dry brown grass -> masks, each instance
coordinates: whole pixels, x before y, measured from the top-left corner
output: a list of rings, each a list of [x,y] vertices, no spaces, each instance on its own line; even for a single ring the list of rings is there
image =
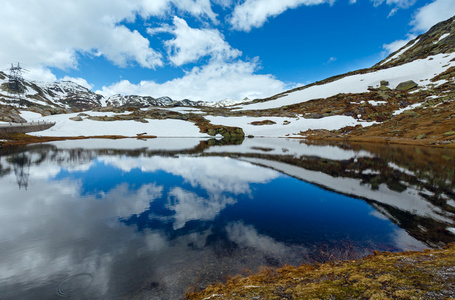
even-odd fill
[[[185,297],[190,300],[203,299],[453,299],[455,295],[455,246],[451,245],[441,250],[427,250],[423,252],[383,253],[375,252],[375,254],[358,260],[351,260],[311,265],[303,265],[299,267],[286,266],[279,269],[266,268],[256,274],[247,277],[235,276],[223,284],[212,285],[201,292],[188,292]]]

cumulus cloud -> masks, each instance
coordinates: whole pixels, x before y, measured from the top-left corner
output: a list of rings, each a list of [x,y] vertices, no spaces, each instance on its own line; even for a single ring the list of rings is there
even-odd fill
[[[273,0],[247,0],[234,8],[230,22],[234,29],[244,31],[249,31],[253,28],[257,28],[262,26],[266,22],[268,18],[277,16],[278,15],[289,9],[293,9],[302,5],[317,5],[325,3],[333,4],[336,0],[283,0],[279,1]]]
[[[108,96],[116,94],[125,94],[148,95],[155,97],[168,96],[175,100],[185,99],[209,101],[217,101],[227,98],[235,100],[241,100],[246,97],[253,99],[265,97],[279,93],[286,89],[286,84],[270,75],[260,75],[255,73],[258,68],[258,61],[246,62],[240,60],[235,62],[227,63],[216,61],[202,67],[195,67],[183,77],[174,79],[160,84],[153,81],[143,81],[136,85],[126,80],[121,81],[107,87],[103,87],[98,93]]]
[[[133,63],[145,68],[152,68],[163,65],[162,55],[150,46],[149,40],[137,31],[129,29],[125,24],[137,21],[137,15],[146,18],[152,16],[162,16],[172,12],[173,8],[196,17],[207,18],[215,22],[217,15],[212,11],[210,0],[158,0],[154,1],[140,0],[135,1],[121,0],[100,0],[95,2],[88,0],[70,0],[66,1],[48,0],[33,2],[22,0],[4,0],[0,12],[0,18],[5,26],[0,26],[0,63],[5,64],[11,60],[20,61],[29,67],[38,68],[43,66],[63,69],[76,68],[81,55],[98,56],[103,56],[117,66],[125,67]]]
[[[22,0],[5,0],[0,11],[0,18],[3,24],[9,25],[0,27],[0,38],[2,42],[0,48],[0,61],[6,61],[12,58],[30,66],[36,66],[40,65],[61,68],[77,68],[79,54],[103,55],[113,63],[119,66],[125,66],[133,61],[143,67],[150,68],[161,65],[161,54],[150,48],[149,41],[138,32],[129,29],[123,25],[119,25],[120,22],[131,22],[135,20],[136,11],[140,8],[137,3],[125,0],[104,1],[76,0],[63,1],[49,0],[34,2]]]
[[[168,32],[173,34],[176,38],[164,42],[167,49],[170,61],[175,65],[178,66],[197,61],[200,57],[210,56],[214,59],[221,60],[228,60],[242,55],[240,51],[232,48],[224,39],[224,37],[217,29],[197,29],[189,27],[186,21],[176,16],[175,15],[173,22],[174,26],[172,27],[165,25],[160,28],[149,28],[148,33],[152,35],[162,32]]]
[[[436,0],[431,3],[426,5],[418,10],[416,14],[411,23],[415,32],[421,32],[426,31],[439,22],[446,20],[455,15],[455,1],[451,0]]]
[[[27,80],[34,81],[42,81],[49,82],[56,81],[57,77],[52,73],[52,71],[47,68],[39,66],[35,67],[31,67],[27,66],[27,70],[23,72],[23,78]]]

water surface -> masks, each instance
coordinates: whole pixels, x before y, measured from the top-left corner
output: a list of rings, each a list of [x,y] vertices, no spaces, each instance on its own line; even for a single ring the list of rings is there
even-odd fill
[[[189,138],[180,144],[173,139],[97,141],[96,140],[59,142],[14,149],[2,149],[0,154],[0,294],[2,299],[144,299],[180,299],[188,288],[196,289],[226,279],[228,275],[249,273],[263,266],[277,266],[355,257],[365,255],[374,250],[398,251],[440,247],[455,240],[455,205],[454,152],[449,150],[407,147],[344,145],[308,145],[296,140],[274,139],[248,139],[241,145],[209,147],[207,142]]]

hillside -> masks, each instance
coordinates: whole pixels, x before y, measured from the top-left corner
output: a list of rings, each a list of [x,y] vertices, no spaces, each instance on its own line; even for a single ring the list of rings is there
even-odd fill
[[[145,133],[158,136],[199,136],[228,135],[228,140],[234,131],[241,135],[276,137],[298,137],[302,138],[399,143],[446,146],[455,146],[455,17],[438,24],[377,64],[372,67],[336,76],[264,99],[211,103],[187,100],[175,101],[167,97],[156,98],[143,96],[119,95],[105,98],[71,82],[41,83],[24,81],[22,87],[24,98],[17,101],[15,93],[8,90],[8,76],[0,72],[0,122],[18,121],[47,120],[57,123],[55,127],[37,134],[57,137],[72,136],[113,135],[134,136]],[[171,130],[166,126],[150,126],[163,121],[178,121],[178,127]]]

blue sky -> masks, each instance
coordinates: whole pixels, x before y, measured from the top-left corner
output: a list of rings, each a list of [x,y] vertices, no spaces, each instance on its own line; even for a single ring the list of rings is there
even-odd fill
[[[154,97],[169,96],[177,100],[187,98],[194,100],[218,101],[227,98],[237,100],[267,97],[290,88],[356,69],[370,67],[417,35],[422,33],[438,22],[455,15],[455,1],[450,0],[214,0],[61,0],[4,0],[0,14],[0,68],[6,72],[12,62],[19,62],[29,70],[23,77],[40,81],[72,80],[107,96],[118,93],[149,95]]]

